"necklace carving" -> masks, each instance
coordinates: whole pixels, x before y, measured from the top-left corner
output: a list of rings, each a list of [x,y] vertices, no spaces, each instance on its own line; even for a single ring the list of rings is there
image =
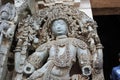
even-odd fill
[[[67,41],[63,42],[61,41],[57,43],[55,43],[56,51],[55,56],[54,60],[55,58],[54,63],[57,67],[69,67],[71,63],[71,61],[70,57],[71,59],[70,55],[69,46],[69,42]],[[59,55],[59,47],[65,47],[65,50],[63,54]]]

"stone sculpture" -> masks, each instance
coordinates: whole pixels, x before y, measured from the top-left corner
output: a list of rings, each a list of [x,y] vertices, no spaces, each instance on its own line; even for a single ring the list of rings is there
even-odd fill
[[[43,64],[38,64],[44,62],[44,60],[48,59],[47,60],[47,62],[39,69],[34,72],[28,79],[32,79],[35,80],[35,79],[40,77],[40,79],[38,80],[69,80],[71,79],[69,75],[72,66],[76,61],[76,57],[78,57],[79,63],[81,67],[82,71],[82,74],[85,76],[89,76],[91,73],[90,57],[90,53],[88,49],[87,44],[81,40],[74,38],[68,38],[67,35],[68,32],[67,31],[68,29],[67,24],[63,19],[60,19],[53,21],[52,28],[53,37],[54,36],[57,38],[53,41],[51,41],[40,46],[36,49],[35,53],[32,54],[28,59],[28,63],[32,64],[31,67],[40,67],[38,66]],[[30,66],[26,67],[25,71],[27,71],[27,68]],[[34,57],[35,59],[32,58]]]
[[[12,70],[8,70],[8,72],[11,72],[12,77],[8,76],[10,80],[104,80],[103,73],[103,64],[102,56],[103,58],[102,48],[103,48],[97,34],[97,25],[95,21],[87,16],[86,14],[73,6],[63,4],[65,0],[61,3],[57,4],[49,5],[36,11],[38,9],[35,9],[36,4],[34,4],[34,9],[35,10],[31,10],[32,9],[31,5],[32,5],[31,1],[28,2],[27,0],[22,0],[22,5],[20,5],[16,8],[18,12],[16,13],[13,8],[12,10],[1,10],[1,23],[0,28],[1,40],[1,44],[3,44],[3,38],[8,41],[8,38],[12,39],[13,41],[11,44],[9,52],[13,54],[12,58],[14,61],[14,66]],[[17,18],[19,21],[17,27],[15,24],[15,15],[12,14],[17,14],[19,18]],[[26,13],[23,18],[23,15],[22,10],[24,13],[27,9],[31,9],[30,10],[31,12]],[[9,68],[13,67],[11,65],[7,67]],[[11,12],[12,16],[8,17]],[[73,70],[77,69],[78,73]],[[77,64],[80,68],[76,68]],[[70,3],[73,0],[69,0]],[[61,0],[57,0],[55,1],[59,1]],[[14,29],[13,27],[12,25],[14,25]],[[11,38],[11,34],[12,32],[12,36]],[[14,0],[17,1],[19,0]]]
[[[29,80],[51,80],[49,79],[58,80],[72,80],[76,79],[81,80],[88,80],[92,77],[92,80],[104,80],[102,68],[102,46],[98,37],[96,27],[97,29],[97,25],[95,21],[91,19],[84,13],[73,7],[62,5],[56,5],[50,7],[39,10],[36,16],[37,18],[33,17],[29,15],[28,17],[23,19],[19,24],[17,35],[18,42],[16,48],[15,66],[16,74],[15,72],[16,77],[13,78],[16,80],[22,79]],[[70,73],[72,66],[76,61],[77,58],[79,63],[78,65],[80,65],[80,69],[79,74]]]

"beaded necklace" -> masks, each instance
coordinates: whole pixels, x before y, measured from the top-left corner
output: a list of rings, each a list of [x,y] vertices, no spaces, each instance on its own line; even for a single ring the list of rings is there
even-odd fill
[[[70,58],[69,44],[69,41],[65,40],[65,42],[61,41],[59,41],[55,43],[56,51],[54,59],[55,59],[54,62],[55,66],[60,67],[69,67],[71,63],[71,58],[70,60],[71,56]],[[66,47],[66,48],[63,54],[61,55],[57,54],[59,53],[59,47]]]

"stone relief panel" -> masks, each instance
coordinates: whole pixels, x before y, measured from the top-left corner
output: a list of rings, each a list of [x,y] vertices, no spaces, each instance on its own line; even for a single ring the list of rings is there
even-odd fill
[[[49,79],[58,80],[69,80],[73,78],[73,77],[68,75],[70,75],[71,66],[76,62],[76,57],[78,57],[78,61],[80,66],[81,72],[79,79],[80,78],[86,79],[91,78],[88,76],[92,75],[93,80],[96,80],[96,76],[98,80],[102,78],[100,77],[103,77],[102,69],[102,46],[101,44],[96,30],[97,26],[96,22],[89,18],[87,15],[80,11],[72,7],[68,6],[60,5],[55,5],[57,6],[53,6],[39,10],[38,13],[37,18],[32,19],[34,18],[31,16],[29,16],[20,23],[19,32],[17,36],[20,41],[20,42],[17,43],[21,43],[26,45],[22,45],[22,50],[18,54],[23,56],[21,58],[23,63],[19,64],[21,60],[18,60],[17,55],[16,56],[18,62],[17,62],[16,66],[21,65],[18,67],[22,67],[21,64],[24,64],[23,68],[18,69],[16,79],[21,77],[29,80],[33,79],[34,80],[45,80]],[[29,53],[26,48],[31,48],[34,52],[33,53]],[[59,34],[59,26],[61,31]],[[22,73],[18,71],[21,69]],[[58,27],[58,32],[57,30]],[[24,30],[25,32],[22,31]],[[101,65],[101,66],[97,66],[100,65]]]
[[[4,13],[6,11],[3,11],[3,14],[1,12],[1,23],[4,21],[9,22],[14,22],[15,27],[12,32],[14,32],[11,38],[14,41],[11,44],[9,52],[12,53],[12,57],[10,57],[14,60],[13,65],[14,66],[12,70],[7,69],[9,73],[10,72],[11,76],[7,75],[11,80],[104,80],[103,71],[103,61],[102,56],[103,58],[102,48],[103,48],[97,33],[97,23],[92,19],[88,17],[85,13],[70,5],[57,4],[55,5],[49,6],[42,9],[40,9],[36,11],[36,15],[32,15],[34,14],[28,12],[26,15],[19,20],[21,14],[17,14],[17,20],[13,21],[10,20],[8,16],[8,12]],[[9,37],[8,35],[3,33],[4,27],[5,24],[5,28],[7,27],[4,32],[8,33],[7,32],[10,26],[11,27],[9,23],[5,23],[1,25],[1,32],[2,37],[1,38],[1,42],[3,41],[2,36],[3,38],[4,37],[6,41]],[[78,73],[75,72],[73,68],[72,68],[75,63],[79,66]],[[21,9],[22,7],[16,9],[19,9],[17,10],[13,10],[12,14],[17,11],[21,12],[21,10],[24,11],[24,9]],[[15,21],[18,21],[17,25],[15,25]],[[9,69],[13,66],[9,65],[8,67]],[[5,8],[2,8],[1,10],[1,11]],[[12,18],[15,19],[15,16]]]

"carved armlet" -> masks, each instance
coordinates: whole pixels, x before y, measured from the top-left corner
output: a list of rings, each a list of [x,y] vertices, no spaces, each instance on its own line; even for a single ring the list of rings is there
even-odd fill
[[[87,49],[88,46],[87,45],[84,41],[78,39],[74,39],[73,38],[72,43],[75,47],[78,47],[82,49]]]

